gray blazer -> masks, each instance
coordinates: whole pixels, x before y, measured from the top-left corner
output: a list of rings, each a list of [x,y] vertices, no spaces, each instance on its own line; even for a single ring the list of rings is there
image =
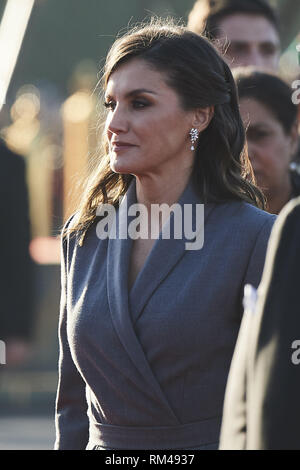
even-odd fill
[[[93,449],[98,447],[116,449],[183,449],[218,443],[225,386],[242,314],[241,302],[244,284],[250,283],[257,287],[261,277],[269,234],[275,217],[244,202],[232,202],[217,205],[205,204],[204,247],[198,251],[185,250],[186,239],[157,240],[129,293],[127,285],[129,262],[132,240],[119,238],[99,240],[94,225],[89,231],[83,247],[79,247],[76,238],[67,237],[63,243],[62,288],[59,334],[60,344],[59,377],[56,406],[56,449]],[[190,182],[179,200],[179,205],[202,203]],[[125,197],[128,206],[137,201],[134,179]],[[126,205],[122,203],[118,211],[118,223],[127,224]]]

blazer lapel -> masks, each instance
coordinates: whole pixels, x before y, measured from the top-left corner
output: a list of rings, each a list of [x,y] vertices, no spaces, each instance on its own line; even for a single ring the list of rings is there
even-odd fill
[[[108,299],[112,320],[119,338],[121,342],[139,373],[136,376],[136,380],[140,383],[141,377],[146,381],[148,390],[163,404],[170,420],[175,424],[179,424],[178,420],[165,397],[153,373],[134,330],[130,314],[128,296],[128,275],[130,256],[132,241],[128,237],[123,239],[119,237],[125,236],[128,225],[127,208],[136,201],[135,182],[133,181],[121,203],[115,220],[116,228],[116,239],[110,238],[108,244],[107,267],[107,279]]]
[[[204,216],[202,221],[198,227],[196,225],[196,218],[193,217],[192,230],[198,234],[192,239],[186,237],[183,225],[183,216],[182,219],[182,239],[177,239],[173,238],[167,239],[162,239],[162,231],[160,234],[159,239],[155,242],[142,270],[140,272],[130,292],[129,298],[131,315],[134,325],[137,321],[150,298],[172,269],[174,269],[186,252],[187,243],[193,242],[202,230],[204,235],[204,225],[207,221],[209,216],[216,204],[207,204],[203,206],[204,212]],[[195,210],[196,204],[201,204],[201,201],[193,186],[191,180],[177,203],[181,206],[182,215],[184,213],[185,205],[191,204]],[[165,226],[171,224],[172,228],[174,218],[172,214]]]

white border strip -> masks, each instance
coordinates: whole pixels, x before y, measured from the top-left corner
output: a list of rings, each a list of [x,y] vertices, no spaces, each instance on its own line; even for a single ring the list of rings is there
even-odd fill
[[[0,27],[0,111],[5,101],[7,92],[10,82],[17,60],[22,44],[24,36],[35,0],[8,0],[4,11]]]

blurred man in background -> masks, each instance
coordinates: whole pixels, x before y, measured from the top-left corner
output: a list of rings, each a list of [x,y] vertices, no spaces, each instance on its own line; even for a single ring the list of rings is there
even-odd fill
[[[229,65],[233,69],[238,67],[249,66],[267,71],[278,72],[281,47],[280,33],[283,28],[279,21],[279,15],[267,0],[197,0],[194,5],[189,15],[188,28],[197,33],[204,33],[209,39],[213,40],[215,44],[224,55]],[[297,181],[300,177],[300,168],[299,164],[300,158],[300,143],[297,150],[290,167]],[[296,32],[295,25],[291,25],[292,35]],[[287,36],[287,28],[285,23],[285,36]]]
[[[266,0],[197,0],[189,15],[187,28],[199,34],[203,33],[209,38],[216,41],[217,47],[224,53],[230,67],[246,66],[251,65],[256,67],[277,70],[280,56],[280,32],[279,23],[276,11],[272,8]]]

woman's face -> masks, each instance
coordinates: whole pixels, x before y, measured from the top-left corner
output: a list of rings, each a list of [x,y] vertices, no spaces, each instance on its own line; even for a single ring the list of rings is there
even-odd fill
[[[247,133],[248,152],[256,178],[258,186],[267,194],[271,195],[283,188],[287,181],[289,181],[289,166],[293,152],[295,151],[295,143],[294,138],[290,135],[286,134],[281,124],[265,106],[256,100],[251,98],[242,98],[240,101],[240,111]]]
[[[191,145],[189,133],[193,124],[193,117],[195,113],[183,110],[177,94],[166,83],[164,74],[152,69],[146,62],[140,59],[133,59],[126,63],[122,64],[113,72],[109,79],[105,95],[105,101],[108,112],[106,123],[106,132],[109,143],[111,169],[118,173],[128,173],[138,176],[153,174],[180,172],[192,167],[193,161],[193,153],[190,149]]]

